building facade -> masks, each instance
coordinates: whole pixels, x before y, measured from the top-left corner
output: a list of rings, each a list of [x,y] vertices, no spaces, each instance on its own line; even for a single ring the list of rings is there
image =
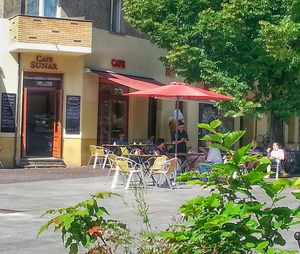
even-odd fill
[[[89,157],[89,145],[111,143],[117,138],[119,133],[124,133],[129,142],[146,140],[152,134],[170,141],[170,135],[168,126],[169,120],[175,109],[175,102],[170,100],[159,100],[140,98],[129,98],[121,94],[156,86],[160,83],[168,84],[175,79],[165,68],[159,60],[166,52],[152,44],[145,35],[141,34],[123,20],[122,0],[46,0],[0,0],[0,106],[1,110],[0,121],[0,159],[6,168],[20,166],[23,160],[30,157],[49,158],[61,158],[67,166],[85,165]],[[181,105],[190,139],[189,147],[196,152],[198,145],[198,122],[217,114],[213,113],[210,105],[204,106],[194,102],[185,102]],[[243,142],[247,142],[254,138],[258,139],[267,132],[267,116],[261,120],[230,119],[227,124],[229,129],[247,128],[248,132]],[[286,127],[286,142],[298,147],[299,135],[299,120],[292,120],[291,124]]]
[[[85,1],[55,0],[50,1],[40,0],[0,0],[0,83],[1,101],[0,158],[6,168],[19,166],[23,159],[34,157],[47,158],[61,158],[69,166],[85,164],[89,157],[89,144],[97,144],[112,143],[120,133],[124,133],[129,142],[145,140],[151,133],[170,141],[168,121],[175,108],[175,102],[140,98],[129,98],[122,95],[124,93],[156,86],[160,82],[166,84],[174,80],[158,59],[166,53],[150,42],[147,37],[141,34],[124,21],[120,0]],[[186,117],[193,112],[198,112],[198,103],[183,103],[183,109],[191,141],[190,146],[196,149],[198,142],[197,117]]]

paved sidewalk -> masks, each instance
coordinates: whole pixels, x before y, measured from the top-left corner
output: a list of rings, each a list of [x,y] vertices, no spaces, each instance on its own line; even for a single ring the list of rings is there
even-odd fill
[[[23,171],[20,169],[12,169],[6,174],[0,169],[0,217],[0,254],[65,254],[69,252],[64,249],[60,239],[60,235],[49,230],[44,233],[37,239],[35,238],[40,226],[47,220],[39,216],[48,209],[65,207],[87,199],[89,194],[101,191],[110,191],[110,185],[104,185],[106,170],[98,169],[94,170],[90,168],[83,167],[78,169],[35,170]],[[146,194],[146,199],[150,207],[149,211],[152,225],[159,228],[165,228],[171,221],[169,216],[176,216],[177,209],[184,201],[199,194],[207,194],[200,187],[182,186],[182,188],[173,190],[162,188],[149,187]],[[132,190],[125,191],[121,186],[113,191],[119,193],[122,197],[114,197],[103,200],[103,205],[110,211],[112,218],[116,218],[128,224],[131,229],[138,232],[142,227],[141,219],[137,214],[133,192]],[[283,233],[288,243],[288,247],[292,249],[297,249],[296,241],[292,238],[295,230]],[[291,195],[287,193],[288,199],[284,203],[295,207]],[[261,202],[266,200],[261,194]]]
[[[92,166],[87,167],[86,165],[81,167],[77,167],[57,168],[30,169],[19,168],[13,169],[0,169],[0,184],[12,183],[25,182],[31,182],[51,180],[72,179],[83,178],[87,178],[99,176],[104,176],[107,171],[99,169],[96,170],[92,168]]]

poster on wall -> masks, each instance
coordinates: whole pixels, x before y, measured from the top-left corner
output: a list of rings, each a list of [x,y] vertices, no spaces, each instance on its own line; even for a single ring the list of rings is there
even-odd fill
[[[67,96],[66,99],[66,133],[69,134],[80,134],[80,96]]]
[[[14,133],[16,129],[16,124],[15,126],[16,120],[15,122],[16,106],[16,94],[12,93],[2,93],[1,106],[1,132],[3,132]]]

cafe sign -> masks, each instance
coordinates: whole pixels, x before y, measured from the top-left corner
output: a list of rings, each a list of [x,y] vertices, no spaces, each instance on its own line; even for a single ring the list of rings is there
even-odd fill
[[[35,60],[31,62],[30,67],[30,68],[35,69],[42,69],[53,70],[57,70],[57,64],[53,62],[53,58],[51,57],[38,55],[35,59]]]

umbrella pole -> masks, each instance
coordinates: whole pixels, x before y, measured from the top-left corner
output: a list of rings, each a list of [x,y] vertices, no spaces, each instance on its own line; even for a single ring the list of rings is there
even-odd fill
[[[177,160],[177,149],[178,133],[178,127],[177,129],[178,125],[178,118],[179,102],[179,97],[177,97],[176,100],[176,123],[175,138],[175,157]]]

